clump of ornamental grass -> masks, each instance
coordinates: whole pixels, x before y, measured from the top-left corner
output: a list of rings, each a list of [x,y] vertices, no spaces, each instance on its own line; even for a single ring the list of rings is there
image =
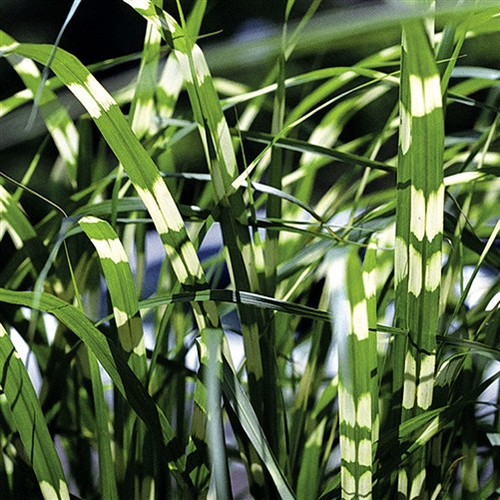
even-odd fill
[[[14,131],[14,152],[25,140],[23,109],[32,104],[45,129],[29,122],[37,149],[29,162],[1,171],[0,378],[0,488],[4,497],[67,498],[248,498],[494,498],[500,492],[499,335],[499,71],[470,63],[462,46],[500,35],[499,2],[404,2],[361,8],[355,14],[320,9],[321,0],[312,0],[300,20],[294,17],[294,1],[283,4],[283,30],[260,41],[214,43],[218,35],[202,36],[207,1],[195,1],[189,13],[181,0],[171,12],[161,1],[123,1],[147,22],[142,54],[133,80],[108,93],[100,75],[117,74],[135,55],[87,67],[61,47],[23,43],[0,31],[0,52],[26,87],[1,101],[0,121]],[[363,56],[341,67],[331,55],[338,47]],[[67,91],[83,106],[76,111],[62,103]]]

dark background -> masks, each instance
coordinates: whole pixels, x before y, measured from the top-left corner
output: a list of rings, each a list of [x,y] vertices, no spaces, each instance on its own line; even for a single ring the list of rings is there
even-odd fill
[[[66,49],[81,57],[82,62],[87,64],[118,55],[123,55],[140,49],[145,24],[129,5],[120,0],[82,0],[61,45]],[[0,26],[12,36],[24,42],[47,43],[53,42],[72,4],[72,0],[1,0],[0,5]],[[256,0],[246,1],[224,0],[207,0],[208,4],[204,21],[204,32],[212,32],[222,30],[221,38],[231,36],[240,29],[242,24],[251,19],[264,19],[280,25],[284,16],[285,0]],[[319,10],[350,7],[361,4],[375,4],[381,2],[376,0],[323,0]],[[300,18],[310,5],[311,0],[296,0],[292,12],[292,18]],[[175,0],[165,0],[164,9],[177,18],[177,8]],[[182,0],[183,11],[189,13],[194,0]]]

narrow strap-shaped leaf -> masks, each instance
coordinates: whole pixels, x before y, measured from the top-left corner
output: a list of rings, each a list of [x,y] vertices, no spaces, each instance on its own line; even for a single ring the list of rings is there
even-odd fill
[[[82,0],[73,0],[71,7],[59,31],[46,64],[43,69],[42,75],[38,89],[35,96],[33,105],[28,122],[27,127],[31,128],[37,112],[40,96],[44,88],[49,76],[51,62],[52,62],[55,52],[67,27],[77,10]]]
[[[402,44],[400,103],[400,129],[396,218],[395,271],[396,296],[395,309],[396,326],[408,332],[407,339],[400,338],[395,345],[394,359],[399,358],[394,365],[395,395],[402,398],[402,422],[430,408],[433,394],[436,337],[439,315],[439,297],[441,276],[444,192],[442,159],[444,144],[444,128],[440,80],[431,43],[423,23],[416,20],[404,26]],[[399,492],[405,499],[418,497],[426,491],[425,449],[411,456],[407,466],[399,472]]]
[[[127,353],[134,351],[140,356],[145,356],[142,322],[139,312],[139,305],[134,282],[127,255],[117,235],[113,229],[107,222],[91,216],[80,219],[79,224],[90,239],[98,253],[106,280],[113,307],[114,317],[118,331],[118,337],[123,348]]]
[[[365,294],[367,310],[367,316],[369,332],[368,347],[366,350],[367,357],[365,361],[369,366],[370,372],[370,387],[372,402],[372,440],[373,456],[375,457],[377,443],[379,436],[379,425],[378,402],[379,387],[378,364],[378,348],[376,330],[377,332],[377,277],[378,273],[377,258],[378,235],[374,234],[370,239],[364,258],[362,272],[363,282]]]
[[[276,140],[272,135],[259,132],[247,131],[240,131],[242,137],[255,142],[266,144],[273,144],[273,146],[306,154],[312,154],[335,159],[350,165],[358,165],[381,170],[381,171],[394,172],[395,168],[392,165],[351,153],[323,146],[299,139],[283,138]]]
[[[325,431],[325,427],[327,419],[325,417],[316,428],[311,433],[305,444],[304,455],[303,454],[302,465],[299,474],[297,488],[297,498],[318,498],[319,488],[321,481],[321,469],[319,466],[322,450],[322,445]]]
[[[150,23],[147,24],[143,53],[142,54],[137,83],[134,96],[131,103],[131,109],[129,117],[132,121],[130,126],[138,138],[142,138],[151,133],[151,123],[154,111],[154,96],[157,85],[158,59],[159,60],[161,36],[156,27]]]
[[[275,457],[256,414],[245,392],[232,368],[224,357],[222,367],[223,380],[222,383],[222,392],[229,402],[237,415],[246,434],[268,471],[273,480],[278,492],[283,500],[293,500],[295,497]]]
[[[167,42],[173,49],[179,63],[190,98],[191,104],[204,146],[213,181],[216,198],[226,208],[230,202],[231,208],[230,223],[237,232],[231,237],[233,231],[227,231],[228,245],[233,260],[237,260],[237,255],[230,249],[239,247],[244,256],[239,263],[233,262],[234,266],[244,266],[240,269],[236,267],[235,274],[241,279],[248,274],[247,280],[256,284],[256,276],[251,264],[253,260],[250,248],[250,241],[247,228],[242,229],[236,220],[243,216],[243,205],[240,193],[229,202],[228,197],[235,194],[231,184],[237,175],[236,160],[229,131],[208,67],[201,49],[193,42],[174,18],[151,2],[125,1],[133,7],[162,31]]]
[[[373,363],[367,362],[377,353],[372,353],[373,346],[368,326],[369,318],[360,260],[355,249],[338,248],[330,251],[327,257],[328,273],[328,284],[330,296],[330,311],[332,316],[333,330],[338,346],[338,360],[341,476],[342,499],[362,498],[369,499],[372,495],[373,452],[372,432],[373,420],[373,407],[378,401],[373,399],[372,388],[372,375]]]
[[[132,0],[124,0],[159,29],[168,43],[173,49],[180,65],[187,89],[190,94],[191,104],[198,124],[202,131],[201,136],[206,148],[212,148],[217,158],[217,164],[212,163],[214,176],[214,186],[217,199],[223,199],[230,190],[230,185],[236,174],[236,161],[228,127],[226,122],[202,51],[188,36],[174,18],[160,8],[151,0],[142,1]],[[206,133],[211,135],[207,141]]]
[[[0,381],[0,385],[13,413],[15,423],[28,457],[32,465],[40,486],[43,495],[46,500],[69,500],[69,491],[60,461],[50,434],[35,391],[28,374],[4,327],[0,323],[0,363],[2,374]]]
[[[117,235],[113,229],[107,222],[91,216],[80,219],[79,224],[88,236],[98,253],[112,304],[114,318],[120,343],[125,352],[130,356],[129,365],[140,380],[145,383],[147,375],[147,365],[143,330],[135,284],[126,253]],[[129,441],[136,418],[134,413],[125,410],[124,415],[119,416],[126,419],[129,432],[124,432],[124,446],[131,454],[136,441]],[[99,374],[92,373],[94,387],[94,391],[98,391],[100,382]],[[118,414],[121,407],[115,407],[115,418],[119,418]],[[140,427],[137,432],[144,432],[144,428]],[[102,435],[98,435],[100,441],[105,439]],[[103,479],[108,479],[107,484],[111,479],[104,475]],[[91,358],[90,363],[96,363]],[[94,356],[91,352],[89,356]],[[98,399],[101,394],[97,394]],[[105,446],[105,442],[100,445]],[[113,487],[108,484],[108,488]]]
[[[202,334],[201,351],[201,360],[205,367],[205,377],[204,384],[206,388],[207,436],[208,446],[214,478],[213,483],[215,497],[223,499],[231,497],[230,490],[229,471],[226,451],[221,400],[222,358],[223,329],[205,329]]]

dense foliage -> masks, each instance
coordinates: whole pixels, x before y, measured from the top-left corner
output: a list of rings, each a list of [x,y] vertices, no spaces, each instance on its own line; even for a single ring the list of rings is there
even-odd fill
[[[295,1],[278,2],[283,26],[264,38],[229,37],[221,44],[203,27],[210,1],[125,0],[121,6],[147,22],[143,52],[87,66],[63,48],[13,39],[6,25],[0,33],[0,53],[24,87],[19,91],[1,90],[0,123],[4,142],[0,175],[0,389],[0,489],[3,498],[200,498],[403,498],[495,498],[500,492],[500,378],[499,115],[499,55],[480,51],[500,41],[500,1],[416,1],[384,2],[351,12],[324,9],[321,0],[310,0],[297,18]]]

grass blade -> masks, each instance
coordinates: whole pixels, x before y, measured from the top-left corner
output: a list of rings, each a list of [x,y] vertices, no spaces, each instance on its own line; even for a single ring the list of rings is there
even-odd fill
[[[373,364],[366,361],[377,357],[373,350],[373,344],[370,340],[368,308],[363,284],[361,265],[355,249],[340,248],[331,251],[327,256],[330,299],[330,311],[332,316],[333,330],[337,340],[339,371],[339,407],[342,498],[372,498],[373,438],[376,434],[372,435],[373,417],[373,408],[377,401],[373,400],[372,379]]]
[[[202,352],[201,360],[206,368],[204,384],[206,388],[207,422],[208,445],[211,461],[214,485],[214,494],[216,498],[225,499],[231,498],[231,491],[223,425],[223,421],[221,401],[222,348],[223,330],[207,329],[202,332],[201,344]]]
[[[423,23],[415,22],[404,26],[402,48],[400,102],[400,131],[396,217],[395,277],[396,289],[396,302],[395,325],[407,331],[409,337],[398,339],[393,359],[400,358],[394,365],[394,392],[397,397],[402,397],[402,422],[431,408],[433,393],[436,338],[439,316],[439,300],[441,275],[444,191],[442,162],[444,143],[444,128],[440,80],[431,43]],[[411,457],[408,465],[399,472],[399,493],[405,498],[419,497],[425,491],[433,491],[436,486],[426,485],[426,467],[425,450],[421,449]]]
[[[143,356],[143,365],[146,369],[144,342],[141,318],[139,314],[139,305],[135,289],[135,285],[126,253],[116,233],[108,223],[95,217],[88,216],[81,219],[79,223],[95,247],[99,255],[111,298],[115,320],[117,327],[120,344],[126,353],[134,352],[139,356]]]

